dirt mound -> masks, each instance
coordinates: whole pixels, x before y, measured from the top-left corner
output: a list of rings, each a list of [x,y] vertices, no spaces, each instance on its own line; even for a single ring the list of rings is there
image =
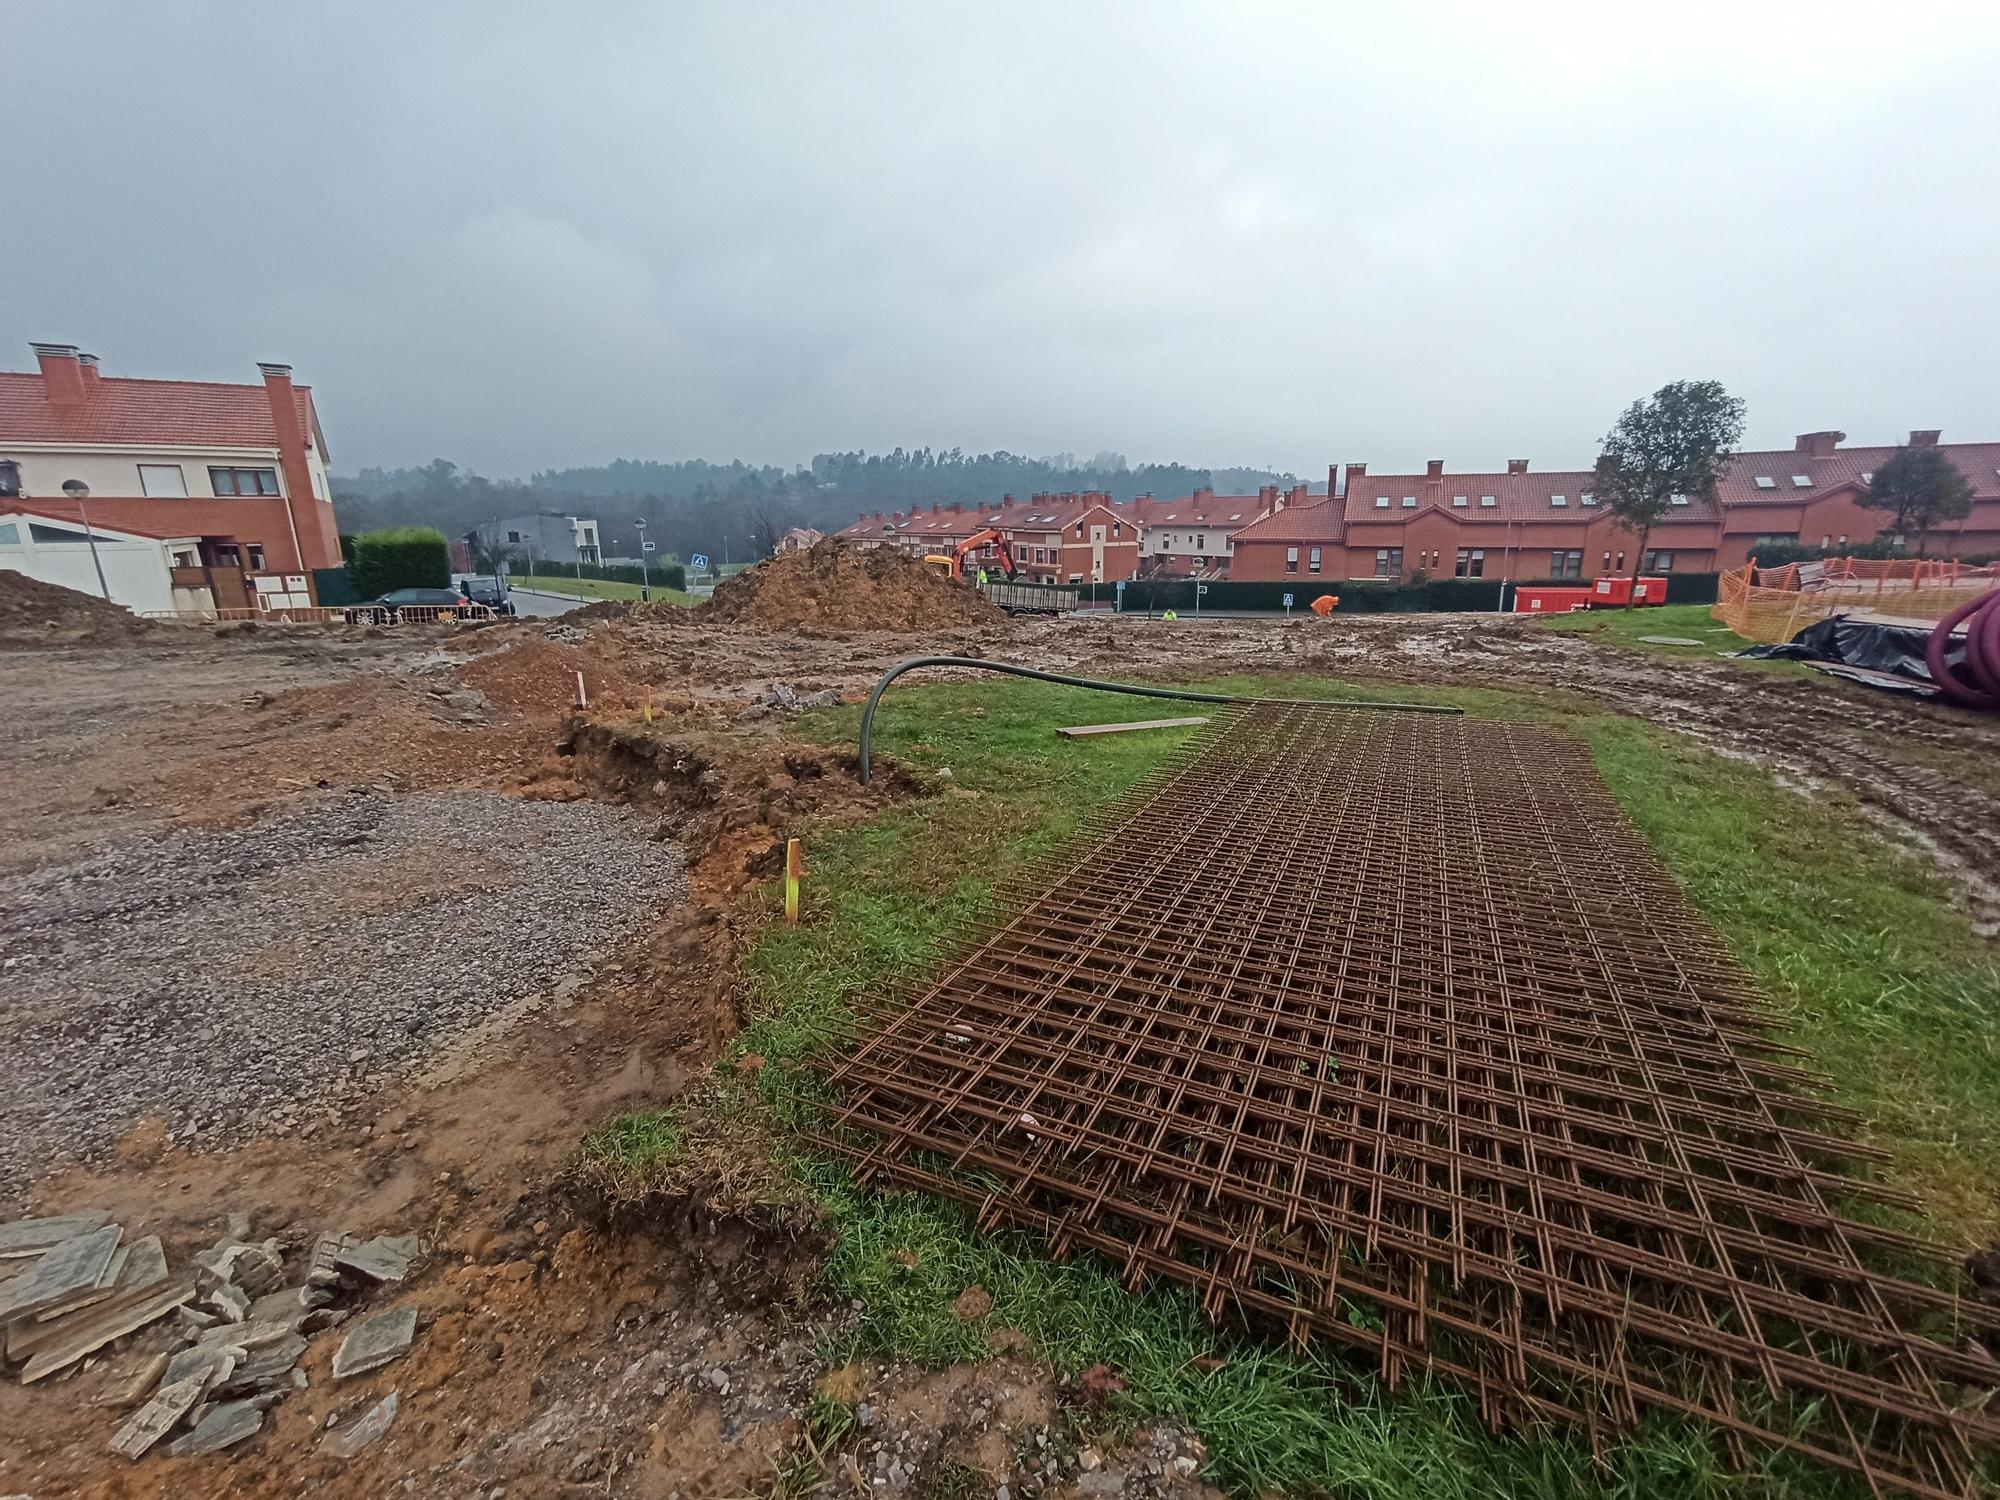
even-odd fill
[[[600,657],[557,642],[531,638],[458,667],[456,674],[463,683],[484,693],[491,703],[510,714],[532,717],[559,717],[577,702],[577,675],[581,673],[593,705],[601,698],[624,700],[631,698],[631,685]]]
[[[1005,616],[971,589],[946,579],[917,559],[888,548],[860,548],[828,538],[805,550],[768,559],[720,584],[701,613],[708,619],[766,629],[824,628],[829,629],[919,631],[956,625],[994,623]]]
[[[67,641],[124,639],[153,630],[154,625],[133,615],[127,609],[94,596],[32,578],[12,570],[0,569],[0,638]]]

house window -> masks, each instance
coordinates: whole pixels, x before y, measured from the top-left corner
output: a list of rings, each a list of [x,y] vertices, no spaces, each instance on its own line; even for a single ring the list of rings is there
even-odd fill
[[[1390,508],[1390,497],[1383,495],[1375,498],[1375,508]]]
[[[1675,494],[1670,497],[1670,503],[1675,506],[1686,506],[1691,503],[1689,495],[1683,494]]]
[[[1626,564],[1626,555],[1621,551],[1616,554],[1616,562],[1615,566],[1617,571],[1622,574],[1624,572]]]
[[[275,496],[280,493],[276,468],[210,467],[209,472],[213,493],[218,496]]]
[[[1850,538],[1844,534],[1840,534],[1837,539],[1837,545],[1843,547],[1847,546]]]
[[[142,495],[149,497],[186,497],[187,493],[183,471],[179,464],[155,465],[142,464],[137,466]]]
[[[1482,508],[1493,508],[1496,504],[1496,498],[1491,495],[1481,495],[1479,503]]]
[[[1754,481],[1755,487],[1768,490],[1776,488],[1776,479],[1770,476],[1758,475]]]
[[[1831,534],[1823,534],[1820,545],[1822,549],[1830,548],[1832,542]]]
[[[1813,487],[1811,476],[1796,474],[1790,477],[1795,488],[1808,489]]]
[[[1550,500],[1552,507],[1567,507],[1567,497],[1563,494],[1558,493],[1551,495]]]
[[[0,460],[0,497],[11,498],[19,497],[21,493],[21,483],[19,463],[14,460]]]
[[[518,530],[510,530],[507,534],[507,539],[510,544],[518,544],[522,542],[523,538]]]
[[[1483,577],[1484,561],[1484,549],[1458,549],[1456,557],[1455,576],[1466,578],[1474,578]]]
[[[1322,563],[1322,555],[1320,546],[1313,546],[1309,548],[1308,561],[1308,571],[1313,574],[1320,574]]]
[[[1558,580],[1569,579],[1581,579],[1583,556],[1581,550],[1558,551],[1551,552],[1551,577]]]
[[[1579,495],[1580,502],[1583,506],[1594,508],[1597,503],[1594,493],[1588,492],[1584,492]]]
[[[1612,564],[1612,553],[1608,550],[1603,553],[1602,569],[1607,572],[1610,571]]]
[[[200,566],[198,559],[198,549],[193,546],[174,549],[171,554],[171,565],[176,568],[192,569]]]
[[[18,522],[0,523],[0,545],[15,546],[20,545],[20,532]]]
[[[1400,577],[1402,570],[1402,548],[1385,548],[1376,550],[1375,559],[1375,577]]]
[[[247,548],[248,560],[248,567],[253,571],[262,571],[266,566],[264,548],[259,544],[248,544]]]
[[[216,544],[212,546],[213,566],[232,568],[237,568],[241,566],[239,550],[235,544]]]
[[[1418,499],[1413,495],[1402,496],[1401,503],[1402,508],[1415,508]]]
[[[1294,573],[1298,572],[1299,550],[1297,546],[1288,546],[1286,550],[1285,573]]]
[[[1649,573],[1664,573],[1672,571],[1674,554],[1671,550],[1655,550],[1646,552],[1642,565],[1642,570]]]
[[[1452,497],[1452,506],[1455,508],[1466,508],[1468,505],[1468,497],[1464,495],[1456,495]]]
[[[29,522],[29,533],[31,540],[40,544],[87,544],[90,538],[83,532]]]

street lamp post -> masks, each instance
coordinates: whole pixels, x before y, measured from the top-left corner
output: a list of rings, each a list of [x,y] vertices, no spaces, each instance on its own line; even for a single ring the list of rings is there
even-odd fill
[[[639,549],[642,567],[642,602],[650,602],[650,573],[647,543],[645,535],[647,524],[645,518],[638,518],[635,523],[638,531],[639,541]]]
[[[88,483],[75,479],[63,482],[62,491],[77,504],[80,518],[102,595],[107,602],[112,602],[93,530],[89,522],[85,502],[89,493]]]

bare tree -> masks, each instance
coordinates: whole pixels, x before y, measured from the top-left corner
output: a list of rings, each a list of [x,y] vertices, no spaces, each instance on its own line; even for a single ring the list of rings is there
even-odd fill
[[[770,505],[760,502],[750,506],[745,513],[751,540],[760,558],[776,555],[785,529]]]

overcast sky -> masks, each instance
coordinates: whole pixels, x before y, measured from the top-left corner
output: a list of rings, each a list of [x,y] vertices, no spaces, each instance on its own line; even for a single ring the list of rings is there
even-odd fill
[[[13,104],[0,131],[0,368],[28,368],[28,339],[79,343],[115,374],[254,380],[253,360],[285,360],[314,386],[337,470],[448,457],[491,475],[622,457],[803,461],[818,450],[927,444],[1324,470],[1328,462],[1581,465],[1623,404],[1675,377],[1717,377],[1748,400],[1753,446],[1830,426],[1872,442],[1939,425],[1949,438],[2000,437],[2000,4],[1823,0],[1343,5],[839,4],[173,4],[0,0]]]

